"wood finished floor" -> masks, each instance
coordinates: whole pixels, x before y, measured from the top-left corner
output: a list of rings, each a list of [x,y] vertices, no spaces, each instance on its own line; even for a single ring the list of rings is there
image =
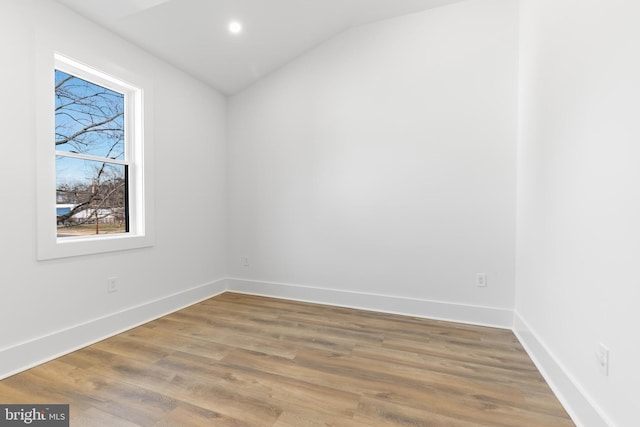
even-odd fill
[[[567,415],[511,331],[236,294],[226,293],[11,377],[0,382],[0,403],[70,403],[72,426],[257,426],[261,427],[356,426],[574,426]]]

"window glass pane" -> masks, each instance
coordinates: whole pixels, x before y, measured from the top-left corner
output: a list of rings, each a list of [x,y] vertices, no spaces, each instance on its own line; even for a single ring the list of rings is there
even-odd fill
[[[74,158],[62,156],[57,156],[56,167],[56,209],[57,231],[58,237],[68,237],[72,236],[119,233],[128,232],[127,180],[127,166],[123,165]]]
[[[113,159],[124,160],[124,95],[55,69],[55,138],[56,150],[70,152],[93,155]]]

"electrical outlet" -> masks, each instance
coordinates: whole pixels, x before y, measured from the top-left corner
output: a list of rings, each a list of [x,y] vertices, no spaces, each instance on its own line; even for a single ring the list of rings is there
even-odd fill
[[[487,274],[485,273],[477,273],[476,276],[476,286],[479,287],[487,287]]]
[[[118,277],[110,277],[108,278],[107,279],[107,292],[109,293],[113,293],[118,291]]]
[[[599,342],[596,352],[596,358],[599,370],[603,376],[608,376],[609,372],[609,349],[603,344]]]

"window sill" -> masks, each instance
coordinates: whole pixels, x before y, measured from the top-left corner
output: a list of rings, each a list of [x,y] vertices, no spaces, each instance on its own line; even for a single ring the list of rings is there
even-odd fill
[[[121,251],[149,247],[153,246],[154,242],[151,236],[139,235],[101,235],[98,237],[84,236],[60,238],[56,237],[39,239],[37,259],[42,260],[56,259],[110,252]]]

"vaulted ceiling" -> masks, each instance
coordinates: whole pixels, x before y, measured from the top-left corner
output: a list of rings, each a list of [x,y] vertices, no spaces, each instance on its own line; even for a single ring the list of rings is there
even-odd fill
[[[56,0],[78,13],[205,82],[226,94],[236,93],[315,46],[352,27],[457,2],[462,0]],[[233,19],[242,24],[242,32],[234,35],[229,32],[228,25]]]

